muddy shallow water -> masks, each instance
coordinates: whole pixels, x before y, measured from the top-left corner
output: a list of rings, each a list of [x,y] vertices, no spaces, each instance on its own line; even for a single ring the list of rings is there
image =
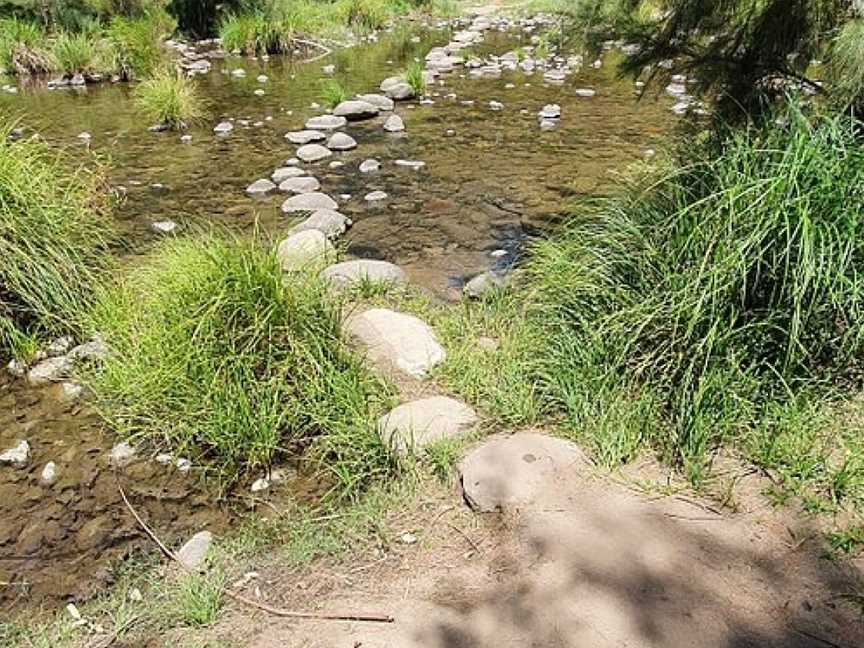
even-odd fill
[[[413,282],[444,298],[454,298],[465,281],[488,267],[514,264],[527,237],[554,226],[572,195],[593,193],[615,181],[613,174],[660,146],[674,124],[670,99],[635,101],[632,81],[616,79],[614,52],[608,53],[599,69],[587,66],[558,86],[544,84],[541,73],[505,72],[496,79],[470,79],[458,68],[428,89],[434,104],[402,103],[395,110],[405,120],[406,132],[392,135],[381,128],[384,117],[347,126],[359,147],[309,167],[329,195],[351,194],[339,206],[355,223],[343,240],[349,255],[387,259],[404,267]],[[215,61],[211,73],[198,79],[209,102],[209,120],[190,129],[192,143],[182,143],[177,133],[152,134],[134,107],[127,84],[90,86],[83,90],[47,90],[42,82],[23,87],[17,95],[0,93],[0,112],[21,115],[21,125],[60,145],[89,148],[110,159],[110,182],[127,195],[116,211],[131,255],[144,250],[158,237],[151,223],[173,219],[187,232],[214,224],[246,232],[258,224],[276,238],[294,223],[278,210],[284,194],[255,200],[243,191],[254,180],[267,176],[297,149],[283,138],[286,131],[301,129],[306,118],[322,112],[309,107],[322,95],[323,66],[336,65],[334,77],[354,93],[375,92],[381,80],[404,69],[409,61],[448,41],[449,31],[416,27],[382,35],[380,41],[341,51],[307,65],[277,58],[267,61],[236,58]],[[232,514],[196,479],[144,459],[119,472],[108,467],[107,454],[115,441],[86,406],[63,403],[52,390],[27,388],[0,377],[0,449],[27,437],[34,453],[28,470],[0,469],[0,612],[88,597],[110,580],[110,569],[118,559],[148,544],[122,505],[117,486],[122,483],[144,516],[173,542],[205,527],[218,533],[230,526]],[[489,32],[473,52],[502,54],[528,42],[528,34]],[[563,112],[557,129],[541,132],[535,113],[546,103],[559,103]],[[40,483],[40,471],[49,459],[58,463],[58,480],[51,486]],[[225,118],[235,119],[235,130],[227,136],[215,136],[211,127]],[[363,176],[356,168],[367,157],[383,163],[380,172]],[[362,196],[379,188],[390,196],[382,204],[367,205]],[[394,165],[396,159],[421,160],[427,165],[418,171]],[[596,97],[579,98],[576,88],[595,88]],[[243,79],[226,73],[240,67],[247,71]],[[334,170],[327,164],[336,158],[346,164]],[[491,100],[505,104],[501,111],[490,110]],[[92,134],[88,144],[78,137],[82,131]]]

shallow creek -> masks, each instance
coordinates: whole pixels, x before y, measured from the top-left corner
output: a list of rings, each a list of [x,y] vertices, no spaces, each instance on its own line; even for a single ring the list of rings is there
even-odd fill
[[[555,225],[572,195],[593,193],[615,181],[615,173],[659,146],[674,124],[670,98],[635,100],[633,81],[616,78],[614,50],[605,56],[601,67],[586,66],[559,85],[544,84],[542,73],[504,72],[499,78],[471,79],[459,67],[428,88],[431,104],[400,102],[396,109],[407,129],[395,135],[380,128],[386,116],[350,125],[344,130],[357,140],[358,147],[310,167],[326,194],[351,196],[339,206],[355,223],[342,240],[348,256],[383,258],[404,267],[411,281],[444,299],[456,299],[464,282],[485,269],[515,263],[526,239]],[[143,252],[160,236],[151,226],[157,221],[176,220],[182,233],[216,224],[243,231],[259,225],[275,239],[295,223],[278,210],[284,194],[254,200],[243,191],[254,180],[267,177],[297,150],[283,136],[320,111],[310,107],[321,100],[323,80],[334,77],[354,93],[376,92],[381,79],[398,74],[415,57],[422,60],[431,47],[448,43],[450,31],[416,26],[383,34],[378,42],[341,50],[307,65],[276,57],[268,61],[234,58],[213,61],[213,71],[198,79],[209,102],[209,120],[189,129],[192,141],[184,144],[177,133],[151,133],[133,105],[127,84],[47,91],[43,82],[22,85],[18,94],[0,93],[0,112],[21,115],[21,125],[62,146],[89,147],[109,160],[111,184],[127,194],[117,211],[130,256]],[[137,461],[118,474],[108,468],[106,457],[114,441],[86,405],[64,404],[51,389],[29,389],[5,376],[0,379],[0,449],[27,437],[34,449],[28,470],[0,470],[0,617],[28,604],[55,604],[92,595],[109,580],[112,564],[147,544],[118,497],[117,484],[122,483],[148,520],[172,543],[204,527],[219,533],[231,524],[232,514],[199,480],[149,461]],[[502,54],[530,41],[528,33],[488,31],[484,42],[471,48],[474,55]],[[560,104],[562,116],[554,130],[540,130],[536,113],[547,103]],[[41,469],[49,459],[58,463],[58,479],[52,486],[40,483]],[[358,165],[367,158],[378,158],[383,167],[375,174],[359,174]],[[211,128],[222,119],[234,119],[235,129],[227,136],[214,135]],[[371,206],[362,199],[366,193],[382,189],[390,197]],[[396,159],[425,161],[420,171],[394,165]],[[595,88],[594,97],[578,97],[577,88]],[[242,79],[227,73],[239,67],[247,71]],[[336,66],[332,76],[321,72],[326,65]],[[503,109],[491,110],[489,101],[502,102]],[[345,165],[329,168],[335,158]]]

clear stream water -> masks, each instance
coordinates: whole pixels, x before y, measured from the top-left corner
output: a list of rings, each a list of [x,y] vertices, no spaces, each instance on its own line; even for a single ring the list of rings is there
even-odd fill
[[[543,84],[542,73],[505,72],[497,79],[468,79],[459,68],[428,89],[434,104],[401,103],[396,107],[406,124],[406,132],[392,135],[381,128],[384,117],[349,125],[346,131],[359,142],[358,148],[309,167],[327,194],[351,194],[339,207],[356,222],[344,240],[349,255],[387,259],[404,267],[413,281],[444,297],[455,297],[466,279],[493,266],[513,263],[526,237],[549,227],[564,211],[570,195],[595,191],[650,148],[658,148],[674,123],[670,98],[635,100],[632,81],[615,78],[615,52],[608,53],[600,70],[587,66],[559,86]],[[305,119],[321,112],[309,106],[321,100],[323,80],[334,77],[354,93],[376,92],[381,79],[399,73],[414,58],[422,59],[432,46],[448,43],[448,29],[407,28],[383,34],[380,41],[338,51],[307,65],[276,57],[268,61],[234,58],[214,61],[212,72],[198,80],[209,105],[209,119],[187,131],[194,139],[185,145],[176,133],[151,134],[130,98],[130,86],[123,84],[90,86],[83,90],[46,90],[42,83],[25,87],[16,95],[0,93],[0,111],[22,115],[23,123],[59,145],[90,148],[110,159],[112,184],[126,188],[126,201],[116,210],[132,250],[141,251],[158,236],[150,227],[153,221],[174,220],[184,229],[217,224],[241,230],[252,228],[256,221],[276,238],[293,223],[278,210],[284,194],[253,200],[243,190],[257,178],[266,177],[297,149],[284,138],[285,132],[302,128]],[[502,54],[529,41],[524,33],[491,31],[472,52]],[[541,132],[535,113],[546,103],[560,103],[563,112],[558,129]],[[211,128],[224,118],[250,121],[227,136],[216,136]],[[380,160],[382,171],[367,176],[356,169],[366,157]],[[362,196],[378,188],[389,194],[389,199],[371,207]],[[427,162],[420,172],[392,164],[398,158]],[[573,91],[587,87],[597,89],[594,98],[579,98]],[[247,76],[238,79],[226,72],[244,67]],[[336,66],[333,77],[322,74],[323,65]],[[327,167],[334,158],[346,163],[338,170]],[[93,135],[88,145],[76,136],[84,131]],[[491,99],[505,104],[497,113],[489,106]],[[490,256],[490,251],[505,249],[507,256]],[[260,73],[270,78],[265,84],[255,80]]]
[[[526,239],[554,226],[572,195],[592,193],[615,181],[615,173],[662,145],[675,124],[669,97],[636,101],[632,81],[616,79],[614,52],[609,52],[601,68],[586,67],[559,86],[545,85],[541,73],[505,72],[496,79],[468,79],[459,68],[428,89],[434,104],[402,103],[396,106],[408,130],[392,135],[380,128],[384,117],[350,125],[345,130],[359,142],[358,148],[309,167],[327,194],[351,194],[339,207],[355,221],[344,240],[347,255],[387,259],[405,268],[411,280],[443,298],[457,298],[464,282],[479,272],[516,261]],[[448,43],[450,31],[415,27],[384,34],[378,42],[339,51],[307,65],[277,58],[266,61],[235,58],[214,61],[212,72],[197,79],[209,104],[209,119],[191,128],[192,143],[181,143],[179,133],[151,133],[133,105],[128,84],[106,84],[79,90],[47,90],[45,79],[21,86],[17,94],[0,93],[0,113],[20,116],[21,125],[59,146],[89,148],[110,161],[110,182],[127,193],[116,212],[131,263],[160,237],[151,223],[173,219],[183,232],[216,225],[247,232],[258,224],[275,239],[294,223],[279,210],[284,194],[254,200],[243,191],[254,180],[267,176],[297,150],[283,136],[319,112],[309,106],[321,100],[324,65],[336,65],[334,77],[355,93],[375,92],[383,78],[399,73],[414,57],[422,59],[431,47]],[[114,440],[87,406],[62,405],[50,389],[31,389],[4,376],[0,378],[0,447],[10,447],[20,438],[29,438],[35,450],[29,471],[0,471],[0,582],[15,584],[0,589],[0,612],[86,597],[110,582],[112,564],[147,543],[126,512],[117,494],[117,478],[122,478],[142,514],[172,542],[206,526],[219,532],[232,515],[195,481],[144,460],[118,475],[106,469],[105,457]],[[485,42],[471,49],[476,55],[501,54],[527,43],[527,34],[487,32]],[[563,113],[556,130],[540,131],[536,114],[545,103],[559,103]],[[49,460],[58,461],[60,480],[51,488],[39,483],[40,468]],[[230,136],[215,136],[212,127],[226,117],[237,120]],[[370,176],[357,172],[361,160],[378,158],[383,168]],[[371,207],[362,198],[372,190],[385,190],[390,198]],[[393,164],[399,158],[426,162],[419,172]],[[576,88],[595,88],[596,97],[579,98]],[[243,79],[226,73],[241,66],[247,73]],[[491,100],[505,104],[501,112],[489,109]],[[328,168],[334,158],[346,162],[340,169]],[[77,137],[83,131],[92,134],[88,144]],[[260,73],[270,78],[265,84],[255,80]]]

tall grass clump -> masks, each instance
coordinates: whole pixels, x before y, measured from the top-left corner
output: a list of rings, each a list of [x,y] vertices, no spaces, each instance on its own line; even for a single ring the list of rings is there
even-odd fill
[[[105,418],[122,434],[207,460],[227,478],[269,465],[276,460],[300,453],[330,475],[340,493],[352,493],[373,478],[390,470],[390,459],[373,426],[384,389],[341,339],[341,306],[332,300],[325,284],[315,276],[293,275],[287,283],[274,253],[254,241],[241,242],[209,234],[201,238],[169,240],[123,280],[105,293],[93,315],[92,328],[102,333],[113,354],[101,370],[89,379]]]
[[[623,459],[649,443],[696,481],[702,478],[712,450],[725,443],[738,444],[760,425],[767,436],[774,432],[765,424],[767,413],[807,393],[810,400],[860,384],[864,310],[864,151],[859,142],[856,122],[848,116],[806,115],[793,103],[779,120],[764,127],[722,133],[692,146],[675,164],[633,177],[617,194],[579,207],[560,238],[537,245],[525,273],[531,291],[530,316],[546,338],[545,366],[536,376],[551,404],[608,459]]]
[[[10,73],[19,74],[36,74],[50,71],[51,66],[51,60],[47,50],[45,34],[40,26],[34,22],[12,18],[0,19],[0,67]]]
[[[7,138],[12,126],[6,125],[0,128],[0,256],[4,260],[0,265],[0,354],[17,353],[23,339],[33,336],[50,336],[69,333],[78,335],[82,320],[104,271],[109,265],[107,249],[111,236],[99,172],[80,168],[46,144],[35,140],[12,142]]]
[[[239,51],[248,55],[274,54],[286,51],[290,48],[293,37],[293,31],[282,21],[274,19],[264,13],[249,14],[229,16],[220,26],[219,35],[226,50],[231,51]]]
[[[322,101],[325,106],[332,109],[349,98],[349,93],[346,87],[336,80],[331,79],[324,82],[322,90]]]
[[[403,76],[405,80],[412,89],[416,97],[417,96],[421,96],[425,94],[426,88],[426,81],[423,64],[415,61],[410,63]]]
[[[204,101],[193,79],[187,77],[173,70],[162,70],[136,86],[134,90],[134,98],[139,109],[150,119],[171,129],[185,129],[190,123],[202,118],[205,114]]]
[[[107,67],[115,71],[124,79],[144,78],[159,68],[166,59],[166,51],[163,46],[163,41],[176,29],[176,24],[166,14],[158,12],[135,18],[116,17],[110,23],[106,31],[106,38],[108,46],[108,56]]]
[[[346,26],[364,31],[374,31],[382,28],[394,13],[393,3],[383,0],[337,0],[336,11],[340,19]]]
[[[57,71],[70,75],[94,71],[99,57],[96,41],[87,35],[64,32],[58,35],[51,50],[51,56],[53,60],[53,68]]]

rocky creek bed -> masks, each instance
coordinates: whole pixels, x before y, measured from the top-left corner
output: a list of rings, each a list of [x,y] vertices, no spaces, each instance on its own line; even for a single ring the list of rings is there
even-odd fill
[[[633,82],[616,78],[614,50],[595,63],[558,59],[531,68],[515,58],[515,48],[529,47],[544,21],[516,22],[498,18],[472,24],[470,42],[459,41],[464,24],[419,26],[381,35],[380,39],[301,66],[286,59],[256,60],[233,58],[218,61],[199,80],[210,101],[211,119],[184,134],[149,132],[132,106],[127,85],[111,84],[51,90],[36,84],[0,96],[0,110],[22,113],[24,126],[59,144],[88,147],[111,157],[111,183],[126,198],[117,210],[131,254],[146,249],[157,237],[216,224],[244,231],[258,225],[277,238],[302,219],[280,207],[290,195],[268,188],[263,195],[250,196],[247,190],[257,180],[268,179],[298,153],[298,144],[286,139],[286,133],[303,130],[307,119],[325,114],[319,106],[322,79],[337,78],[354,93],[378,93],[381,80],[399,73],[411,60],[423,60],[438,73],[421,101],[396,102],[395,108],[339,129],[345,135],[327,148],[326,160],[304,165],[316,183],[297,183],[297,196],[318,188],[339,201],[333,205],[353,223],[344,236],[347,256],[385,260],[398,265],[411,282],[445,298],[457,298],[468,281],[485,270],[504,270],[516,261],[527,237],[553,226],[562,216],[568,196],[597,192],[614,180],[614,172],[657,149],[674,124],[673,97],[636,102]],[[202,485],[194,466],[191,473],[148,456],[137,456],[120,466],[109,457],[115,440],[84,401],[69,398],[60,385],[33,387],[5,375],[0,382],[0,451],[27,439],[32,451],[25,466],[0,468],[0,601],[8,609],[86,598],[110,581],[112,568],[147,542],[123,506],[117,486],[125,487],[141,512],[174,543],[205,527],[217,533],[231,525],[232,515],[213,490]],[[446,51],[430,57],[431,48],[454,44],[470,47],[470,55],[457,64]],[[54,461],[54,479],[44,479],[46,463]],[[213,131],[218,123],[230,124],[222,135]]]

